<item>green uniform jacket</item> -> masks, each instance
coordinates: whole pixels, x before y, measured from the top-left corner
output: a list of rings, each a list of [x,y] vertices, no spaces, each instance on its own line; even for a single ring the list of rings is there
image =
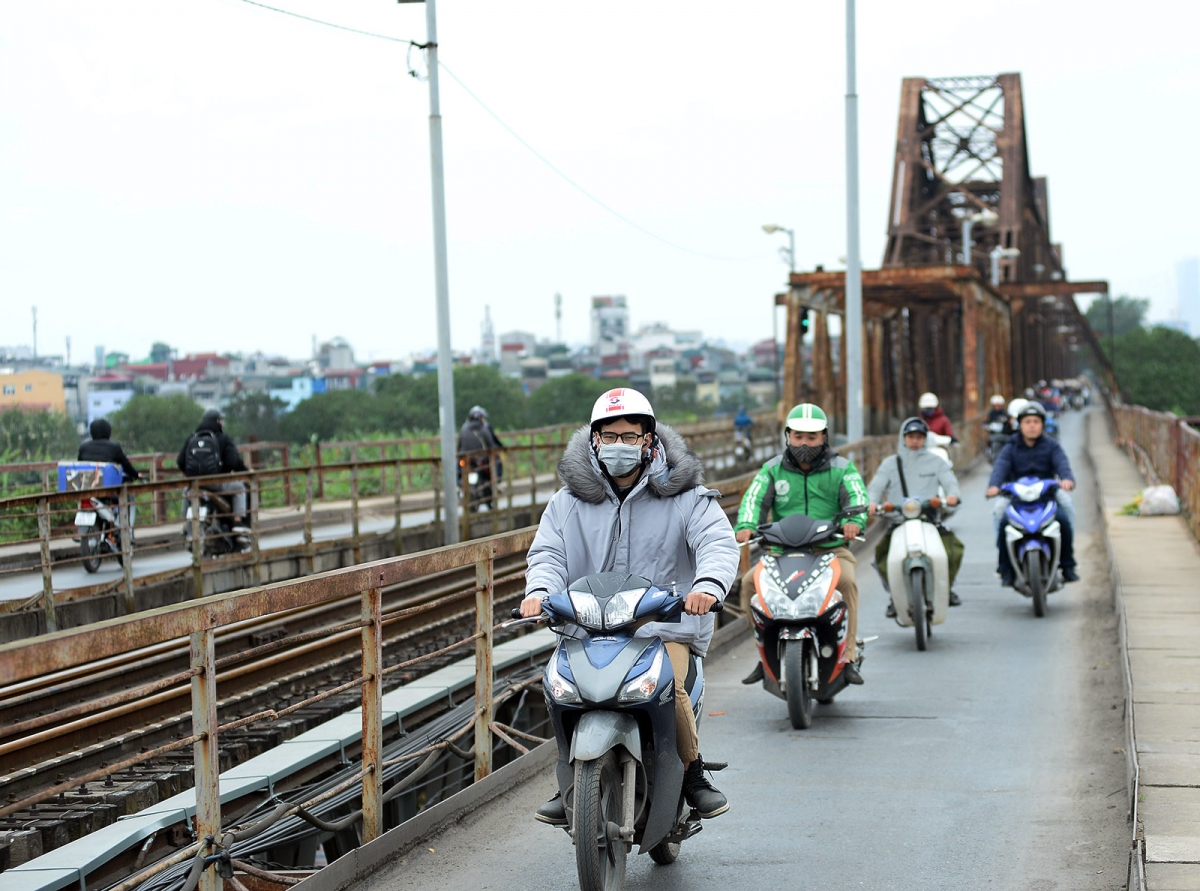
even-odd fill
[[[800,471],[787,452],[768,461],[756,476],[744,494],[739,511],[735,531],[756,529],[758,525],[775,521],[792,514],[801,513],[819,520],[831,521],[836,515],[853,506],[868,504],[867,487],[853,463],[829,449],[820,464],[806,474]],[[841,522],[853,522],[865,531],[867,518],[865,510],[861,514],[847,518]],[[831,542],[828,546],[838,546],[841,542]]]

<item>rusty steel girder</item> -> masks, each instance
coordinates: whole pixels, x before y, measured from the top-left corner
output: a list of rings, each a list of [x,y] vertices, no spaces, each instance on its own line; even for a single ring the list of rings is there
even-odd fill
[[[1074,377],[1078,349],[1091,347],[1115,391],[1111,370],[1074,302],[1074,293],[1107,293],[1107,282],[1066,282],[1061,247],[1051,242],[1047,182],[1030,176],[1020,74],[979,77],[911,78],[903,80],[884,268],[863,272],[863,414],[867,433],[893,432],[902,418],[915,412],[919,394],[935,391],[948,415],[964,420],[980,416],[993,393],[1010,397],[1041,379]],[[834,415],[836,429],[845,429],[844,339],[831,337],[830,316],[844,317],[844,273],[819,271],[791,275],[789,293],[776,295],[776,304],[789,307],[781,410],[800,401],[815,401]]]

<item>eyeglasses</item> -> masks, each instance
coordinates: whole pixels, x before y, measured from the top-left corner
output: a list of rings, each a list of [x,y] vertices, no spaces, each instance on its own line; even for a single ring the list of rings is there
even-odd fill
[[[644,438],[645,434],[630,432],[619,434],[609,431],[598,433],[601,444],[614,444],[619,441],[626,445],[637,445]]]

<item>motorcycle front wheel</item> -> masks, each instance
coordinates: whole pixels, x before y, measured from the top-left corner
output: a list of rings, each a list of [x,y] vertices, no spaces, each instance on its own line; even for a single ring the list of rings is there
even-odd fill
[[[1026,554],[1024,560],[1024,572],[1029,586],[1033,604],[1034,613],[1036,617],[1044,617],[1046,613],[1047,595],[1047,580],[1042,571],[1043,556],[1040,550],[1032,547]]]
[[[914,626],[917,650],[924,652],[927,648],[927,639],[926,578],[924,569],[915,568],[910,571],[909,581],[910,605],[910,613]]]
[[[811,644],[807,639],[786,641],[784,651],[783,670],[789,717],[793,729],[808,729],[812,723],[814,704],[805,669],[808,663],[807,650]]]
[[[97,572],[101,564],[100,549],[101,536],[97,531],[80,535],[80,547],[83,566],[86,572],[90,574]]]
[[[597,760],[576,762],[575,770],[574,797],[574,834],[578,875],[581,891],[619,891],[623,888],[628,846],[618,835],[622,820],[622,776],[615,752],[611,750]]]

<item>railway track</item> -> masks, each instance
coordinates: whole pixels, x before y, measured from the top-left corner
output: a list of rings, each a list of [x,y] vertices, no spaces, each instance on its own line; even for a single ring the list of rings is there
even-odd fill
[[[190,752],[173,752],[135,767],[122,767],[122,760],[191,734],[188,640],[180,639],[0,688],[0,812],[0,833],[38,828],[43,852],[193,785]],[[361,664],[358,596],[228,626],[217,638],[219,713],[223,722],[247,717],[268,708],[281,709],[356,678]],[[470,636],[474,629],[475,572],[471,566],[383,589],[385,667],[440,651]],[[359,691],[354,686],[275,721],[263,719],[221,736],[221,766],[223,770],[358,705]],[[497,560],[494,581],[496,610],[507,610],[523,592],[524,559],[515,556]],[[387,676],[389,690],[463,657],[470,650],[459,648]],[[33,801],[45,788],[72,786],[47,803]],[[75,781],[111,765],[113,772],[90,784]]]

